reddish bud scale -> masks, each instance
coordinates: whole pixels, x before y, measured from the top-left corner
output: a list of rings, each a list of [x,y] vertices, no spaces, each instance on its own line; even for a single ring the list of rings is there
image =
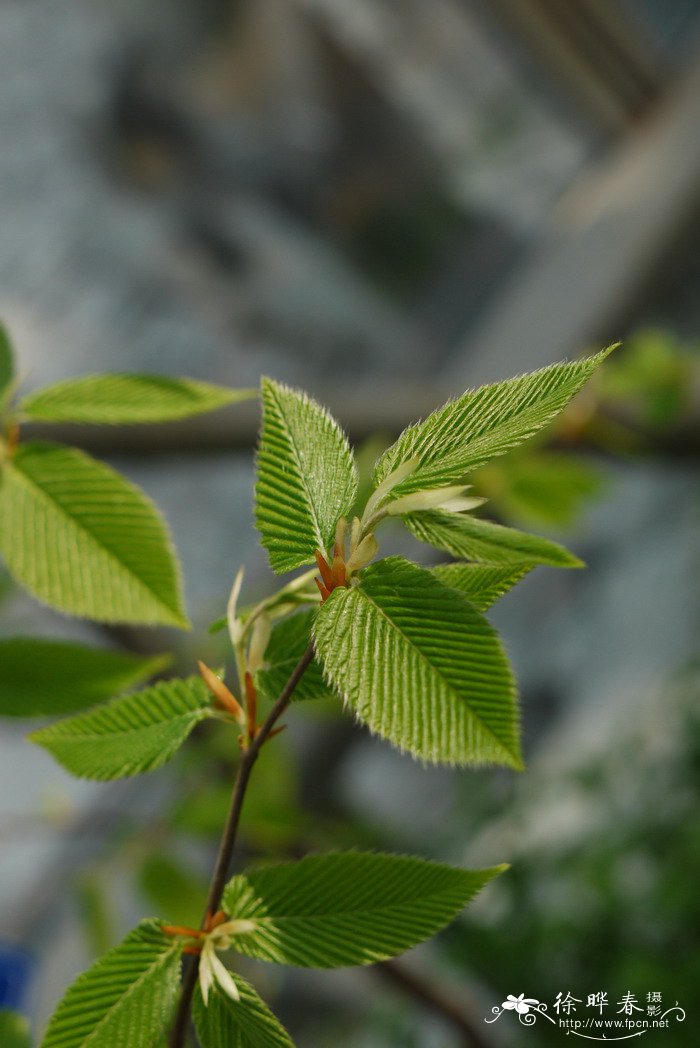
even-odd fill
[[[314,580],[321,595],[322,602],[326,600],[330,596],[330,592],[318,577],[315,577]]]
[[[339,547],[336,541],[332,565],[328,564],[321,551],[316,550],[314,554],[322,579],[315,577],[315,582],[321,595],[322,602],[326,600],[332,591],[339,587],[344,587],[348,586],[347,575],[347,570],[343,554],[337,551]]]
[[[190,938],[203,938],[205,934],[204,931],[191,928],[184,926],[163,924],[161,927],[164,934],[172,936],[180,936]]]
[[[314,555],[324,584],[329,593],[334,587],[335,581],[333,573],[330,567],[326,561],[322,553],[318,550],[316,550]]]
[[[229,919],[223,910],[219,910],[212,915],[208,913],[204,926],[204,930],[208,933]]]
[[[346,586],[346,568],[345,563],[341,556],[337,555],[334,556],[332,570],[335,583],[336,586]]]
[[[257,693],[251,673],[246,670],[245,677],[245,686],[248,735],[251,740],[255,737],[257,724]]]

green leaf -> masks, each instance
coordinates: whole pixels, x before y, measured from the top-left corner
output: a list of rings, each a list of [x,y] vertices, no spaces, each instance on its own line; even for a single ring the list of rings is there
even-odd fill
[[[260,691],[272,699],[276,699],[283,689],[307,648],[311,640],[311,628],[316,615],[316,610],[294,614],[274,624],[265,655],[265,667],[256,674],[256,685]],[[318,662],[314,660],[303,675],[292,696],[293,700],[304,700],[329,697],[335,694],[324,681],[322,671]]]
[[[0,408],[4,407],[4,403],[14,376],[14,358],[10,340],[4,325],[0,324]]]
[[[180,419],[212,411],[229,404],[257,397],[257,389],[231,389],[185,378],[172,378],[160,375],[107,373],[64,380],[28,395],[18,407],[29,419],[42,421],[105,424],[155,423]]]
[[[494,564],[512,565],[516,563],[542,564],[565,568],[578,568],[583,566],[583,562],[564,547],[552,541],[465,514],[458,514],[439,511],[432,511],[407,515],[403,520],[407,527],[419,540],[456,557]]]
[[[18,1013],[4,1009],[0,1009],[0,1045],[4,1048],[31,1048],[30,1027],[26,1017]]]
[[[253,919],[256,930],[235,936],[232,947],[244,955],[278,963],[323,968],[376,963],[394,956],[433,936],[453,919],[488,881],[503,870],[504,866],[473,871],[456,868],[410,857],[358,852],[341,852],[306,857],[298,862],[265,867],[231,879],[224,893],[224,909],[235,919]]]
[[[274,572],[281,573],[313,562],[315,549],[326,550],[332,542],[337,521],[352,509],[357,487],[357,477],[352,453],[346,438],[336,422],[319,404],[302,393],[264,377],[262,381],[263,423],[258,456],[258,477],[256,487],[256,522]]]
[[[336,589],[321,607],[314,630],[317,653],[323,662],[325,673],[363,724],[401,749],[427,761],[462,765],[492,763],[522,768],[515,681],[497,634],[486,620],[459,592],[444,585],[429,571],[398,557],[390,557],[368,567],[357,586]]]
[[[71,985],[52,1018],[40,1048],[152,1048],[164,1034],[171,1020],[179,989],[182,942],[164,935],[158,921],[144,920],[116,947],[110,951]]]
[[[203,1048],[295,1048],[287,1032],[250,984],[236,974],[235,981],[240,993],[240,1001],[234,1001],[214,987],[210,992],[209,1003],[205,1006],[198,988],[195,995],[193,1013],[197,1035]]]
[[[63,612],[100,621],[189,626],[184,611],[176,559],[167,529],[155,507],[140,490],[112,469],[78,450],[53,444],[32,442],[19,447],[10,465],[5,469],[0,494],[0,550],[12,575],[36,597]]]
[[[432,572],[443,584],[459,591],[477,608],[482,611],[486,610],[518,582],[531,570],[528,564],[510,566],[473,564],[469,563],[452,563],[433,567]]]
[[[0,640],[0,715],[19,717],[48,716],[70,713],[104,701],[151,677],[168,665],[170,656],[140,657],[126,653],[37,637],[14,637]]]
[[[467,392],[434,412],[424,421],[408,427],[377,462],[374,476],[375,484],[379,484],[404,462],[417,458],[418,463],[408,476],[392,490],[392,498],[412,492],[457,483],[478,466],[520,444],[549,423],[570,401],[614,347],[609,348],[587,359],[565,364],[559,364],[513,379]]]
[[[171,759],[200,721],[212,715],[211,698],[202,680],[196,676],[187,679],[162,682],[144,690],[113,701],[86,713],[59,722],[30,734],[29,739],[48,749],[66,769],[76,776],[103,781],[131,776],[156,769]]]

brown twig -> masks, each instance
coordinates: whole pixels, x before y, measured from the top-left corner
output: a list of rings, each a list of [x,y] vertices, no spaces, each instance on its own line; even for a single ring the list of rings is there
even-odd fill
[[[456,1001],[443,990],[399,961],[393,960],[374,965],[371,969],[373,973],[394,985],[414,1001],[419,1000],[430,1010],[443,1018],[461,1035],[463,1044],[469,1048],[492,1048],[489,1041],[461,1003]]]
[[[242,753],[233,789],[231,804],[213,872],[204,916],[200,927],[205,930],[212,915],[218,911],[229,872],[243,805],[250,777],[261,748],[272,732],[277,721],[285,711],[295,689],[314,656],[313,644],[310,644],[291,675],[275,704],[249,746]],[[183,1048],[188,1027],[193,995],[197,983],[199,958],[194,956],[186,971],[177,1012],[170,1039],[170,1048]]]

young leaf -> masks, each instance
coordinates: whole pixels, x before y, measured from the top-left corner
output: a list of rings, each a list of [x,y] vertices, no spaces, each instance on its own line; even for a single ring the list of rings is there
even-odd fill
[[[357,586],[336,589],[320,608],[314,629],[316,650],[323,663],[326,676],[364,724],[400,748],[426,761],[455,764],[497,763],[522,768],[514,677],[497,635],[485,618],[455,590],[445,586],[432,573],[398,557],[389,557],[367,568]]]
[[[20,717],[49,716],[70,713],[104,701],[153,676],[170,662],[169,656],[141,657],[121,652],[35,637],[14,637],[0,640],[0,715]]]
[[[480,562],[509,565],[526,563],[530,565],[542,564],[566,568],[583,567],[583,562],[559,543],[464,514],[431,511],[424,513],[409,514],[403,519],[407,527],[419,540],[459,558],[465,558]]]
[[[77,979],[69,989],[52,1017],[41,1048],[152,1048],[168,1028],[179,989],[182,942],[165,935],[156,920],[145,920],[114,948]]]
[[[481,611],[485,611],[528,573],[531,568],[527,563],[509,566],[463,563],[456,562],[437,566],[431,569],[433,574],[445,585],[460,591],[468,601]]]
[[[258,391],[254,389],[231,389],[189,379],[143,374],[111,374],[107,373],[64,380],[29,395],[20,403],[19,408],[30,420],[101,424],[125,424],[165,422],[210,412],[226,405],[255,397]]]
[[[566,364],[557,364],[520,377],[467,392],[434,412],[424,421],[408,427],[399,438],[379,459],[375,467],[374,482],[379,484],[405,461],[418,457],[418,464],[408,477],[392,490],[392,497],[457,483],[478,466],[520,444],[550,422],[570,401],[614,347],[610,347],[590,358]]]
[[[0,1009],[0,1045],[4,1048],[31,1048],[30,1030],[29,1023],[24,1015],[5,1009]]]
[[[234,937],[232,948],[245,955],[277,963],[326,968],[375,963],[393,957],[427,939],[447,925],[488,881],[507,867],[474,870],[464,870],[415,858],[374,853],[341,852],[307,857],[298,862],[266,867],[232,878],[224,894],[224,909],[235,919],[249,919],[255,922],[255,930]]]
[[[258,477],[256,487],[256,522],[274,572],[281,573],[313,562],[315,549],[326,550],[332,541],[338,519],[348,514],[353,504],[357,487],[357,477],[351,449],[339,426],[321,406],[303,393],[264,378],[262,382],[263,422],[258,457]]]
[[[6,330],[2,324],[0,324],[0,407],[4,407],[4,403],[9,388],[14,376],[14,359],[10,341]]]
[[[20,446],[4,473],[0,494],[0,551],[15,578],[39,599],[64,612],[101,621],[171,625],[187,628],[176,559],[167,529],[156,509],[141,491],[115,471],[78,450],[53,444],[33,442]]]
[[[256,687],[270,698],[276,699],[286,684],[307,648],[311,640],[311,628],[317,612],[313,610],[295,614],[283,619],[274,625],[266,651],[264,667],[256,674]],[[315,659],[303,675],[293,694],[293,700],[303,700],[329,697],[335,695],[325,682],[319,663]]]
[[[212,713],[209,693],[200,677],[192,677],[184,680],[173,679],[113,701],[95,709],[31,733],[28,738],[49,750],[66,769],[76,776],[103,781],[131,776],[156,769],[172,758],[198,723]]]
[[[240,1000],[235,1002],[215,987],[210,992],[209,1003],[205,1007],[199,988],[195,994],[193,1013],[198,1038],[203,1048],[295,1048],[287,1032],[250,984],[236,974],[235,981],[240,994]]]

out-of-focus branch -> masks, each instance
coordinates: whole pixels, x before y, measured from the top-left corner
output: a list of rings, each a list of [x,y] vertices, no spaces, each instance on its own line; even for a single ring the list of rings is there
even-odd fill
[[[463,1000],[458,1000],[450,994],[404,962],[393,960],[373,966],[370,971],[378,977],[391,984],[414,1001],[422,1003],[426,1008],[442,1018],[455,1030],[459,1033],[465,1048],[492,1048],[492,1044],[484,1034],[478,1022],[470,1013]]]
[[[249,449],[255,445],[259,429],[259,412],[255,402],[236,405],[211,415],[157,426],[123,426],[119,428],[63,424],[27,424],[25,436],[70,444],[102,457],[130,457],[139,458],[226,453]],[[316,395],[340,420],[354,442],[376,435],[396,436],[408,423],[424,417],[455,394],[455,390],[422,384],[354,389],[351,398],[344,392],[322,391]],[[700,417],[694,415],[664,430],[646,428],[623,411],[604,408],[595,417],[596,425],[585,426],[574,437],[566,440],[566,447],[614,454],[620,451],[653,458],[691,460],[700,459]],[[619,449],[601,436],[605,431],[625,433],[624,446]]]

